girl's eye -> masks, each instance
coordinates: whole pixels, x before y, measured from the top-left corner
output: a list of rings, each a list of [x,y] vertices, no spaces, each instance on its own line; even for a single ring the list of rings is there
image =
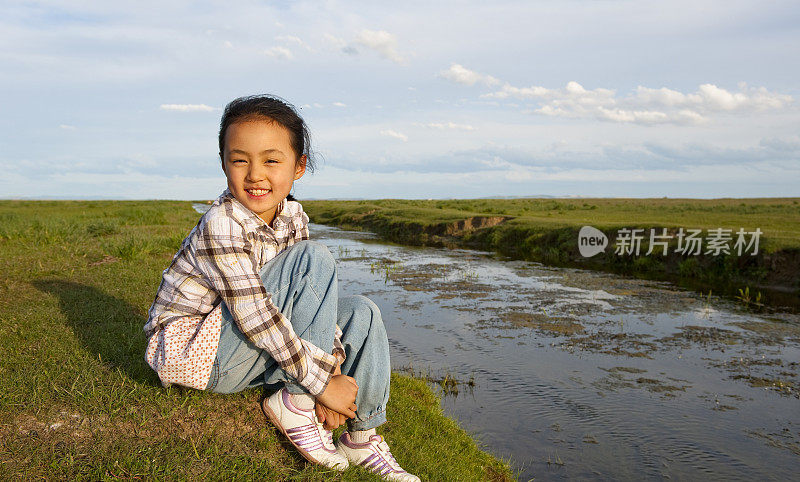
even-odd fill
[[[237,159],[230,161],[235,164],[238,163],[244,163],[247,161],[240,159]]]

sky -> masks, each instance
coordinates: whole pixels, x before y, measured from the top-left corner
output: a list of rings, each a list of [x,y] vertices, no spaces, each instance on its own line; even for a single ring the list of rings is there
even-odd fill
[[[666,197],[800,197],[800,3],[793,1],[586,1],[322,2],[84,1],[0,1],[0,198],[214,199],[226,187],[217,152],[218,123],[225,103],[242,95],[273,93],[294,104],[309,125],[318,168],[295,183],[294,192],[299,199],[380,198],[476,198],[506,196]]]

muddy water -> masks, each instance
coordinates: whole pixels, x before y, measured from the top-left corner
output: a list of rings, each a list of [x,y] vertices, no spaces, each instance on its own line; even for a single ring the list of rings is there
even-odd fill
[[[371,236],[313,224],[311,237],[326,244],[338,260],[341,294],[366,294],[380,306],[390,339],[393,369],[428,377],[443,396],[444,410],[477,438],[488,451],[511,460],[522,480],[675,478],[680,479],[792,479],[800,466],[800,316],[777,313],[756,315],[728,301],[698,296],[663,283],[626,279],[607,274],[545,267],[534,263],[498,260],[490,254],[471,251],[404,247],[385,244]]]

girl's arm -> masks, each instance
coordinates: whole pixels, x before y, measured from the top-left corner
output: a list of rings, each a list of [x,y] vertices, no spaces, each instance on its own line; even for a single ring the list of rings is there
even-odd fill
[[[296,335],[290,322],[278,309],[271,300],[271,296],[264,287],[258,272],[258,261],[247,238],[244,227],[232,218],[222,216],[210,220],[206,223],[200,236],[194,253],[197,267],[204,273],[206,279],[225,302],[242,333],[257,346],[267,351],[289,375],[294,378],[314,396],[319,396],[326,391],[339,359]],[[348,389],[343,382],[337,381],[330,394],[340,399]]]

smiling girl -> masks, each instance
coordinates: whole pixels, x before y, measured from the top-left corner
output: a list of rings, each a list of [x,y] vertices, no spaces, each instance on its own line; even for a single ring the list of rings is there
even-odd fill
[[[388,341],[379,310],[373,302],[362,296],[338,297],[337,266],[326,246],[309,240],[308,219],[299,202],[287,199],[294,182],[314,167],[306,124],[291,105],[271,95],[239,98],[227,105],[220,124],[219,153],[228,186],[183,242],[164,275],[144,329],[149,339],[145,357],[165,385],[175,384],[221,393],[231,393],[262,384],[279,389],[261,402],[264,413],[307,460],[343,471],[350,463],[361,465],[389,480],[416,481],[420,479],[402,469],[375,428],[385,422],[390,373]],[[346,422],[347,429],[334,445],[331,431]]]

